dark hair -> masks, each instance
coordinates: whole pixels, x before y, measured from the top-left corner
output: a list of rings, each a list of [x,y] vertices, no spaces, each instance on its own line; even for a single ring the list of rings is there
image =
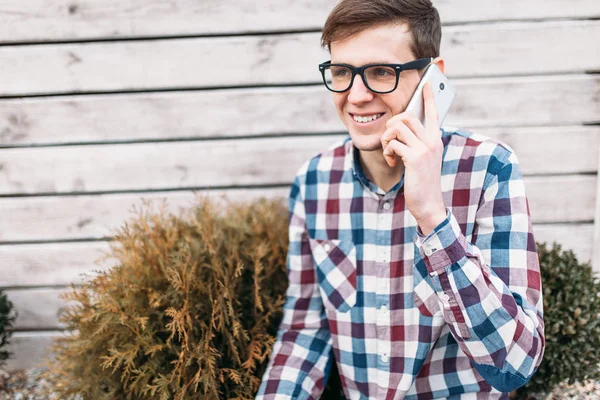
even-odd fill
[[[329,51],[332,42],[345,39],[368,28],[380,25],[406,23],[412,34],[411,50],[416,58],[426,58],[439,56],[441,37],[441,21],[437,10],[429,0],[341,0],[331,12],[326,20],[321,37],[321,45]]]

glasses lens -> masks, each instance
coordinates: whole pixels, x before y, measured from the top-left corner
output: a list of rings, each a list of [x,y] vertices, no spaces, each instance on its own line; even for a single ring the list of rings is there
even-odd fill
[[[325,82],[328,88],[332,90],[338,91],[342,91],[346,90],[350,86],[352,77],[352,72],[349,68],[341,66],[329,66],[324,69]]]
[[[367,81],[367,85],[373,90],[379,92],[386,92],[394,90],[397,83],[397,76],[395,71],[393,67],[379,66],[371,66],[366,69],[364,74]]]

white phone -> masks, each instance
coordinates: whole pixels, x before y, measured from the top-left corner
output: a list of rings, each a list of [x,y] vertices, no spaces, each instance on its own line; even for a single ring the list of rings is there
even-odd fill
[[[441,126],[452,104],[456,95],[455,89],[450,83],[447,78],[435,64],[431,64],[427,69],[422,78],[406,108],[406,111],[410,111],[426,126],[423,97],[422,91],[425,83],[430,82],[433,90],[438,116],[438,128]]]

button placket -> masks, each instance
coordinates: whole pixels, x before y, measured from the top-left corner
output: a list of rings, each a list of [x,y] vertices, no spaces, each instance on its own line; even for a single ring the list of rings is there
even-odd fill
[[[388,250],[384,249],[382,249],[381,252],[381,262],[387,262],[389,261],[389,257]]]
[[[376,254],[376,262],[383,263],[389,261],[388,252],[382,245],[381,241],[378,240]],[[378,230],[382,231],[386,229],[386,219],[385,221],[386,216],[380,209],[378,212]],[[383,236],[378,235],[378,239],[383,239]],[[389,203],[385,203],[383,208],[385,208],[385,204],[388,204],[389,209]]]

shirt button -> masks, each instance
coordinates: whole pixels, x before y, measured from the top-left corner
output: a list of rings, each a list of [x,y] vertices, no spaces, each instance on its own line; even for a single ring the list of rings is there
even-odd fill
[[[387,355],[386,356],[385,354],[381,356],[381,361],[385,363],[387,363],[389,359]]]
[[[390,206],[389,202],[385,202],[383,205],[383,207],[385,210],[389,210],[391,206]]]
[[[330,246],[329,244],[325,244],[324,247],[325,251],[329,252],[331,247]]]
[[[442,298],[446,301],[448,301],[450,299],[449,295],[445,294],[443,294]]]
[[[432,251],[431,249],[426,249],[425,251],[425,255],[427,256],[431,256],[433,252]]]
[[[383,313],[387,313],[388,312],[388,308],[384,305],[382,305],[380,309]]]

